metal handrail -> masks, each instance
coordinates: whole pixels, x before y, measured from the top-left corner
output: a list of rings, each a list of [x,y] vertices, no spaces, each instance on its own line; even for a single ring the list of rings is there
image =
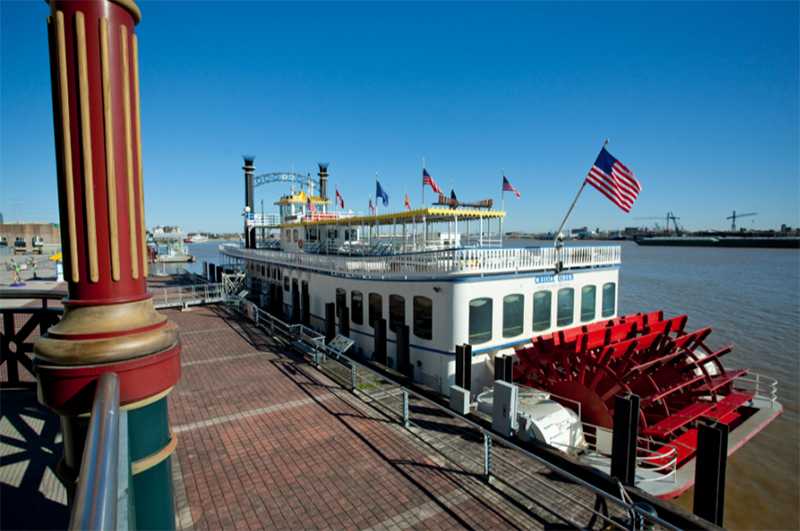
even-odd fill
[[[117,485],[119,461],[119,417],[120,387],[118,375],[114,373],[105,373],[98,379],[85,446],[82,459],[75,500],[69,526],[70,530],[116,529],[117,519]]]
[[[315,358],[321,348],[323,355],[332,356],[347,362],[351,366],[353,385],[355,385],[355,370],[365,371],[398,388],[405,394],[412,396],[439,411],[478,431],[486,438],[496,442],[548,468],[562,477],[587,489],[629,512],[639,514],[648,520],[672,530],[679,531],[675,526],[658,517],[643,513],[635,506],[591,484],[524,449],[506,439],[485,430],[482,426],[459,415],[413,390],[385,377],[375,370],[354,360],[345,354],[326,345],[323,340],[324,336],[312,329],[300,324],[290,325],[262,310],[252,303],[236,296],[232,296],[225,299],[226,304],[235,305],[240,312],[242,304],[248,307],[243,313],[251,317],[258,324],[268,329],[274,334],[276,327],[285,329],[292,338],[304,341],[315,349]],[[541,504],[540,500],[513,485],[508,485],[521,494],[528,497],[537,504]],[[508,484],[507,480],[502,481]]]

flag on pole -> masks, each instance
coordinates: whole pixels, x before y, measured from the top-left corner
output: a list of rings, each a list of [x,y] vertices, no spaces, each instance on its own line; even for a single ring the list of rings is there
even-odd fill
[[[372,214],[375,215],[375,208],[370,197],[369,203],[369,207],[371,211]]]
[[[518,199],[520,198],[520,194],[510,183],[504,175],[503,180],[503,186],[502,190],[505,191],[510,191],[515,193]]]
[[[389,197],[388,195],[383,189],[378,181],[376,179],[376,202],[378,198],[382,198],[384,206],[388,206]]]
[[[405,196],[405,205],[408,209],[410,211],[412,210],[411,207],[407,194]]]
[[[310,212],[314,214],[317,214],[317,209],[313,203],[312,204],[311,200],[309,196],[307,199],[307,207]]]
[[[631,171],[606,151],[605,146],[600,153],[588,175],[586,181],[603,194],[624,211],[629,212],[642,187]]]
[[[453,189],[451,189],[451,198],[452,200],[457,201],[457,198],[455,193]]]
[[[432,178],[423,167],[423,185],[430,185],[434,192],[440,194],[444,194]]]
[[[336,191],[336,199],[339,203],[342,209],[343,208],[344,210],[344,202],[342,197],[338,191],[338,188]]]

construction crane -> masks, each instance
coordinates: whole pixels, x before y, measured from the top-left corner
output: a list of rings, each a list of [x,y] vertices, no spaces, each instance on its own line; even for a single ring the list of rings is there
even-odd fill
[[[731,231],[734,232],[736,231],[736,221],[737,217],[740,218],[742,217],[758,215],[758,213],[754,213],[738,214],[734,210],[732,216],[727,217],[726,219],[732,219],[732,222]]]
[[[679,229],[679,226],[677,220],[681,218],[675,217],[671,211],[666,214],[666,231],[669,235],[669,227],[670,219],[672,219],[676,232],[677,233]],[[659,220],[664,219],[663,215],[658,217],[638,217],[633,219],[640,220]]]

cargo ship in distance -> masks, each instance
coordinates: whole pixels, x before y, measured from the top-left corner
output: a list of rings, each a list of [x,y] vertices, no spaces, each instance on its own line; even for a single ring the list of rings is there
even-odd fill
[[[643,246],[690,246],[736,248],[773,248],[796,249],[800,248],[800,237],[769,237],[747,236],[652,236],[654,237],[633,238],[636,243]]]
[[[665,500],[677,496],[693,485],[699,425],[710,422],[726,424],[730,430],[728,453],[734,452],[781,413],[776,379],[722,364],[732,346],[713,351],[706,342],[712,328],[691,329],[686,315],[668,316],[662,311],[619,316],[617,310],[621,247],[613,246],[502,248],[502,211],[492,209],[491,200],[464,205],[440,196],[439,203],[411,210],[367,215],[355,212],[330,212],[327,194],[327,165],[320,165],[318,197],[312,190],[289,193],[276,203],[280,216],[245,213],[245,243],[219,246],[224,265],[245,273],[249,299],[279,317],[325,332],[327,319],[335,320],[338,332],[354,341],[348,355],[377,363],[450,399],[460,392],[472,410],[490,415],[497,381],[512,381],[518,392],[513,404],[517,413],[506,436],[548,444],[604,472],[609,473],[615,398],[626,393],[640,397],[636,486]],[[456,345],[471,345],[470,379],[456,386]],[[280,239],[257,240],[256,233],[261,230],[280,233]],[[325,308],[335,303],[335,315]]]

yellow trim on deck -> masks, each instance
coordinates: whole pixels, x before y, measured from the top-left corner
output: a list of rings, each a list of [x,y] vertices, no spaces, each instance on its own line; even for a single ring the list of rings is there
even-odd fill
[[[291,197],[285,197],[273,204],[277,205],[300,204],[304,204],[310,199],[313,204],[333,204],[330,200],[326,199],[316,196],[308,196],[305,192],[301,191],[300,192]]]
[[[382,214],[377,215],[378,223],[395,220],[399,223],[408,223],[421,222],[424,215],[426,222],[441,222],[458,220],[489,219],[503,218],[507,214],[503,211],[498,211],[475,209],[454,209],[446,207],[425,207],[420,209]],[[296,227],[300,225],[316,226],[323,225],[364,225],[371,226],[376,223],[376,216],[362,216],[358,217],[341,218],[334,220],[329,219],[314,221],[294,221],[281,224],[274,227]]]

